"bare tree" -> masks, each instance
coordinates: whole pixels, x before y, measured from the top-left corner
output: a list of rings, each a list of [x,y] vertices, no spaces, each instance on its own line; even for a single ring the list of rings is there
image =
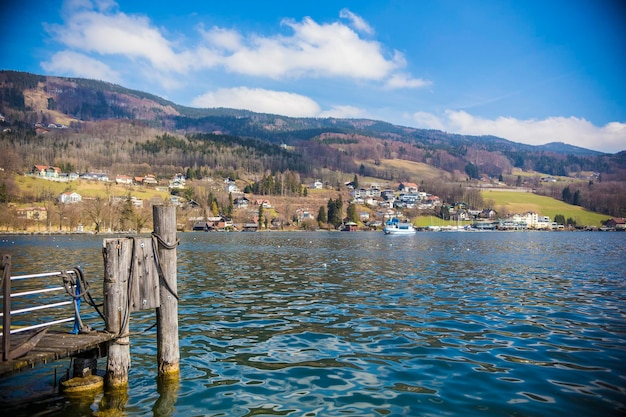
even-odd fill
[[[107,206],[107,202],[98,196],[96,198],[84,201],[84,209],[86,213],[88,218],[94,223],[95,227],[95,232],[98,233],[101,231],[101,227],[104,221],[105,210]]]

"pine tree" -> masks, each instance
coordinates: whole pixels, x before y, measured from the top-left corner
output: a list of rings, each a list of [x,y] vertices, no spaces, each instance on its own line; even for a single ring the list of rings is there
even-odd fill
[[[263,204],[261,204],[259,205],[258,214],[258,222],[259,226],[261,225],[263,220],[264,210]]]
[[[328,219],[326,211],[324,207],[325,206],[320,206],[318,212],[317,219],[318,224],[326,224],[328,221]]]
[[[231,217],[234,209],[233,199],[232,192],[229,192],[229,201],[227,209],[226,214],[228,217]]]
[[[338,196],[336,200],[330,199],[327,206],[328,208],[328,222],[334,226],[335,228],[339,226],[342,222],[342,217],[343,203],[341,197],[342,196]]]
[[[357,209],[356,205],[352,204],[349,204],[347,208],[347,217],[350,222],[352,222],[357,223],[358,221]]]

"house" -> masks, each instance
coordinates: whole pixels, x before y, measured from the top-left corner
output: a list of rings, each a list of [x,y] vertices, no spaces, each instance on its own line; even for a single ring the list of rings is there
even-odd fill
[[[250,232],[254,232],[258,231],[259,226],[258,223],[244,223],[243,226],[243,231]]]
[[[231,193],[239,193],[241,192],[237,185],[233,182],[228,182],[225,187],[226,192]]]
[[[311,219],[311,220],[315,220],[316,217],[307,209],[298,209],[294,212],[297,217],[299,222],[300,222]]]
[[[233,201],[234,206],[237,208],[247,208],[249,204],[249,200],[245,197],[238,197],[240,198],[235,198]]]
[[[354,232],[358,230],[358,224],[350,221],[347,221],[346,223],[345,221],[341,229],[343,231]]]
[[[101,174],[93,172],[86,172],[83,174],[81,174],[79,178],[82,180],[108,182],[110,177],[106,174]]]
[[[37,176],[45,177],[46,173],[46,168],[47,170],[48,166],[40,165],[34,165],[31,169],[31,174]]]
[[[418,192],[418,188],[417,184],[413,183],[405,182],[407,183],[400,183],[398,189],[400,191],[402,191],[410,193],[416,193]]]
[[[144,178],[142,183],[146,185],[157,185],[158,183],[156,176],[152,175],[146,175]]]
[[[58,199],[60,203],[65,204],[70,204],[77,203],[82,201],[82,196],[75,192],[69,192],[69,191],[63,193],[59,195]]]
[[[395,192],[392,190],[383,190],[380,195],[385,201],[393,200],[395,196]]]
[[[61,173],[61,169],[57,167],[42,165],[34,165],[31,169],[31,174],[41,177],[48,178],[58,178]]]
[[[178,173],[170,180],[169,184],[169,188],[176,189],[180,189],[185,188],[186,184],[186,179],[184,175],[179,173]]]
[[[15,211],[18,218],[36,221],[43,221],[47,220],[47,209],[44,207],[27,207],[23,208],[19,208]]]
[[[270,200],[258,199],[255,204],[258,206],[262,206],[264,208],[272,208],[272,204],[268,201]]]
[[[143,200],[139,199],[138,199],[134,196],[132,196],[131,199],[131,204],[135,207],[142,208],[143,206]]]
[[[369,206],[375,206],[377,203],[379,201],[372,197],[365,199],[364,203]]]
[[[493,219],[495,218],[497,214],[494,210],[490,209],[483,209],[478,216],[480,218],[489,219]]]
[[[548,216],[540,216],[534,212],[528,212],[523,214],[516,214],[504,220],[502,224],[502,228],[517,229],[527,229],[527,228],[539,230],[547,230],[553,228],[553,224]]]
[[[208,231],[208,229],[207,222],[203,221],[197,221],[193,223],[192,228],[193,231]]]
[[[217,216],[213,217],[208,217],[206,223],[207,227],[206,231],[221,231],[232,230],[233,226],[232,220],[222,216]]]
[[[116,185],[117,184],[123,184],[132,185],[133,183],[133,178],[129,176],[125,175],[117,175],[115,178]]]
[[[466,221],[469,220],[470,216],[468,212],[467,211],[463,209],[464,210],[458,210],[453,213],[451,213],[450,218],[452,220],[462,221]]]
[[[613,219],[609,219],[605,224],[605,227],[611,228],[617,230],[625,231],[626,229],[626,218],[611,218]]]
[[[468,211],[469,215],[473,218],[477,218],[480,215],[481,211],[476,209],[469,209]]]
[[[173,176],[172,181],[176,181],[181,183],[184,185],[186,181],[186,177],[181,173],[177,173],[177,174]]]

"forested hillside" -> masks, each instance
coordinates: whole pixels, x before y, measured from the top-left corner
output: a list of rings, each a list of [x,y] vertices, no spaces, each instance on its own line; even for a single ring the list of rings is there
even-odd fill
[[[440,179],[461,183],[486,177],[500,178],[513,185],[522,180],[513,174],[517,168],[550,176],[589,178],[590,181],[542,186],[540,191],[562,199],[564,187],[569,187],[569,196],[578,192],[577,204],[614,216],[622,215],[625,205],[620,199],[626,192],[626,152],[609,155],[561,144],[553,144],[537,147],[516,143],[497,137],[456,135],[439,131],[408,128],[374,120],[295,118],[230,109],[197,109],[181,106],[150,94],[99,81],[43,76],[11,71],[0,71],[0,110],[2,129],[0,140],[0,167],[7,171],[26,172],[35,164],[55,165],[67,172],[105,171],[110,175],[155,175],[167,177],[183,171],[189,178],[217,175],[233,178],[261,178],[270,174],[289,172],[297,173],[303,181],[334,177],[331,173],[355,174],[391,181],[411,181],[435,188],[408,170],[388,168],[379,162],[386,160],[403,160],[426,164],[447,173]],[[539,189],[536,177],[528,185]]]

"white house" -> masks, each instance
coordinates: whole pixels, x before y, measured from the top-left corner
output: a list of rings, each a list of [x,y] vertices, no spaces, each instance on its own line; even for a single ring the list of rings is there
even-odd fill
[[[129,176],[125,175],[117,175],[115,178],[116,185],[117,184],[123,184],[132,185],[133,183],[133,178]]]
[[[65,204],[77,203],[82,201],[82,196],[75,192],[69,192],[69,191],[63,193],[59,195],[58,199],[60,203]]]
[[[228,183],[226,186],[226,192],[231,193],[240,193],[240,190],[237,185],[233,182],[234,183]]]

